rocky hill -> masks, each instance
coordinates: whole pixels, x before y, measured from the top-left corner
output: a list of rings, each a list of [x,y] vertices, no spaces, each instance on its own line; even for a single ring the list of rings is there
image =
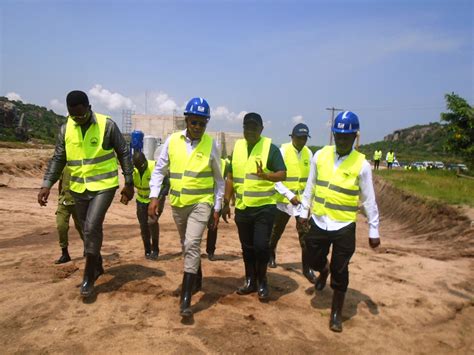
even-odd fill
[[[38,141],[44,143],[54,143],[56,135],[60,126],[66,121],[65,117],[57,114],[46,108],[31,104],[26,104],[20,101],[11,101],[5,97],[0,97],[0,141]]]

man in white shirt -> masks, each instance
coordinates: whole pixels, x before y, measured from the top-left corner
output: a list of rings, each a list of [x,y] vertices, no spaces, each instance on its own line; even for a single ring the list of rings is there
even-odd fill
[[[277,198],[277,208],[270,241],[270,253],[269,268],[276,268],[276,250],[278,242],[282,235],[291,216],[295,216],[297,220],[301,211],[301,197],[305,188],[310,169],[310,164],[312,156],[312,152],[306,145],[309,135],[309,129],[307,125],[303,123],[299,123],[292,129],[291,142],[282,145],[280,150],[287,168],[287,173],[286,180],[275,184],[275,188],[279,194]],[[303,275],[312,283],[316,283],[316,277],[313,270],[309,267],[306,250],[304,242],[304,230],[299,227],[298,232],[299,241],[302,251],[302,267]]]
[[[214,220],[213,227],[217,229],[224,191],[224,182],[221,171],[221,159],[215,141],[205,133],[206,127],[210,117],[210,107],[205,99],[197,97],[189,101],[184,112],[187,128],[183,131],[174,133],[168,138],[163,146],[150,181],[150,203],[148,211],[149,216],[156,218],[158,203],[158,197],[165,177],[169,169],[170,185],[169,199],[172,207],[172,212],[181,240],[184,257],[184,269],[180,305],[180,316],[185,317],[191,317],[193,313],[191,307],[191,295],[201,289],[202,278],[200,244],[213,207],[214,209]]]
[[[300,215],[300,222],[304,227],[309,222],[309,231],[304,238],[309,257],[310,266],[321,273],[316,282],[315,288],[319,291],[324,288],[330,270],[331,273],[331,287],[334,291],[333,295],[330,319],[330,329],[337,332],[342,332],[342,310],[349,280],[348,264],[355,250],[355,236],[357,211],[360,202],[365,211],[369,226],[369,244],[373,249],[380,245],[378,228],[379,222],[379,216],[373,186],[371,168],[364,155],[353,149],[353,145],[359,131],[359,121],[357,115],[349,111],[340,113],[336,118],[332,130],[335,140],[335,146],[327,146],[316,152],[312,160],[308,181],[303,196],[302,202],[303,208]],[[332,253],[330,265],[327,258],[332,244]],[[309,221],[302,218],[309,217]]]

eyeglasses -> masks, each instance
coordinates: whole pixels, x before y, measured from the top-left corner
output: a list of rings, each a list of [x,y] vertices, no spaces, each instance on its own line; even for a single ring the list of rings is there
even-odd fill
[[[194,126],[200,125],[198,126],[202,127],[206,127],[207,123],[207,121],[203,121],[193,120],[189,122],[191,123],[190,124]]]
[[[75,121],[84,119],[88,118],[89,114],[89,112],[84,113],[86,114],[80,115],[69,115],[69,117]]]

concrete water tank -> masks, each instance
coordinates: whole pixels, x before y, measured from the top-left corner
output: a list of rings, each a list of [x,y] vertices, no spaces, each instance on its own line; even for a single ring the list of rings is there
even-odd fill
[[[156,147],[156,138],[153,136],[145,136],[144,139],[143,148],[143,152],[147,160],[154,160],[154,154]]]

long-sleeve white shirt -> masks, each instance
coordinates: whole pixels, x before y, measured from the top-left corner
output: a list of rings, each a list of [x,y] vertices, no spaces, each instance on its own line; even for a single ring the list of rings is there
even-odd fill
[[[379,223],[379,213],[375,198],[375,194],[373,186],[371,167],[369,163],[365,160],[359,175],[359,187],[360,189],[359,200],[365,210],[369,227],[369,238],[379,238],[379,233],[378,229]],[[302,210],[300,214],[301,217],[307,217],[311,208],[312,202],[314,198],[313,189],[315,183],[317,179],[317,162],[319,154],[322,150],[318,150],[314,155],[311,163],[310,172],[302,200]],[[327,216],[317,216],[312,213],[312,218],[318,227],[324,230],[332,231],[339,230],[352,222],[337,221],[333,220]],[[334,170],[336,170],[349,155],[339,157],[335,151],[335,159]]]
[[[170,137],[168,137],[161,149],[161,151],[150,180],[150,198],[158,197],[161,189],[163,180],[169,169],[169,157],[168,150]],[[221,172],[221,159],[215,142],[213,139],[210,161],[210,167],[213,173],[214,181],[214,211],[220,211],[224,194],[225,184]],[[201,140],[192,140],[186,135],[187,131],[186,129],[181,132],[186,144],[188,158]]]
[[[277,208],[281,211],[291,216],[299,216],[301,212],[302,205],[300,204],[295,206],[290,203],[277,202]],[[279,193],[284,196],[289,200],[295,197],[295,194],[291,191],[280,181],[280,182],[275,183],[275,190]],[[292,145],[287,148],[294,149],[297,155],[298,159],[301,159],[301,155],[303,150],[299,151]],[[285,157],[285,146],[282,146],[280,149],[282,156]],[[312,153],[310,153],[310,161],[312,157]]]

